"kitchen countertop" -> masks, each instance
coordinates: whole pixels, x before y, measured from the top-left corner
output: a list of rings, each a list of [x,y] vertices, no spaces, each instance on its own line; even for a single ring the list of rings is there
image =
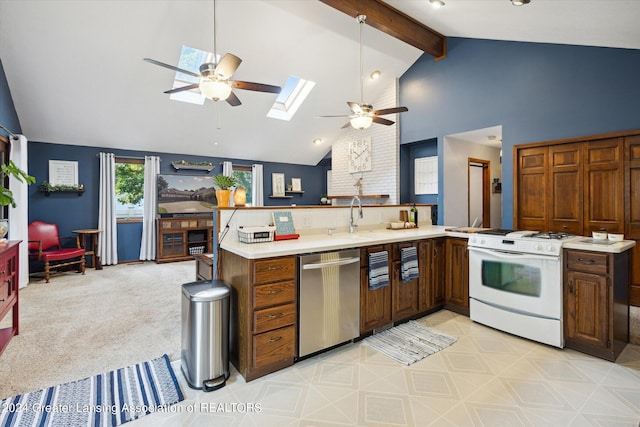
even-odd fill
[[[255,259],[279,256],[293,255],[316,252],[320,252],[375,245],[380,244],[416,240],[446,236],[468,238],[469,234],[458,232],[446,232],[444,226],[423,226],[417,229],[401,229],[397,230],[381,229],[376,229],[369,231],[359,231],[352,233],[317,234],[305,236],[301,236],[297,239],[248,244],[230,240],[221,242],[221,248],[248,259]]]
[[[611,243],[608,240],[600,241],[587,237],[581,236],[563,243],[563,249],[573,249],[598,252],[613,253],[621,253],[635,246],[636,242],[632,240],[625,240],[618,242]]]
[[[254,259],[338,250],[388,243],[417,240],[440,237],[450,237],[469,238],[469,232],[463,228],[456,229],[451,227],[431,225],[433,226],[423,226],[417,229],[400,229],[396,230],[384,229],[362,230],[352,233],[343,233],[303,235],[297,239],[248,244],[233,240],[223,240],[220,247],[225,250],[248,259]],[[608,253],[621,253],[635,246],[635,241],[626,240],[611,244],[591,243],[592,239],[584,236],[578,236],[563,243],[563,248]]]

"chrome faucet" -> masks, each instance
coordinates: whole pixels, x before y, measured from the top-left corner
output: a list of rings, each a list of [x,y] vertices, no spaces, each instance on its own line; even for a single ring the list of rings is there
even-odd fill
[[[358,208],[359,218],[363,218],[363,214],[361,202],[360,198],[356,195],[352,199],[350,203],[350,216],[349,229],[349,233],[353,233],[356,228],[357,228],[357,224],[355,224],[353,216],[353,209],[354,203],[356,200],[358,204]]]

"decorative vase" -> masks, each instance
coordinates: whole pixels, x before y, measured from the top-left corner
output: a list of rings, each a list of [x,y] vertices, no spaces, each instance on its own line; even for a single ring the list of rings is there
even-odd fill
[[[0,219],[0,242],[2,242],[6,240],[6,236],[8,232],[9,226],[8,219]]]
[[[225,189],[227,190],[216,190],[216,194],[217,202],[218,207],[228,207],[229,205],[230,198],[231,194],[231,190]]]
[[[246,190],[244,187],[240,186],[235,189],[233,198],[235,207],[236,206],[245,206],[246,202]]]

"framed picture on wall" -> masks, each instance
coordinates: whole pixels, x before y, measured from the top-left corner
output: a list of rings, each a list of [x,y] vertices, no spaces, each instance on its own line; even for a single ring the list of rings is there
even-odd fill
[[[301,178],[292,178],[292,191],[301,192],[302,190],[301,182]]]
[[[57,185],[78,186],[78,161],[49,160],[49,183],[54,186]]]
[[[272,196],[285,196],[285,173],[272,173]]]

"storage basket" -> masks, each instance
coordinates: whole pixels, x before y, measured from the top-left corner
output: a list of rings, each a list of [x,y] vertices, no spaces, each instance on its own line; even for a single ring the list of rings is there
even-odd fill
[[[272,242],[274,238],[276,227],[274,226],[262,226],[258,227],[238,227],[238,238],[240,242],[247,243]]]
[[[194,246],[193,247],[189,247],[189,253],[190,255],[203,254],[205,246]]]

